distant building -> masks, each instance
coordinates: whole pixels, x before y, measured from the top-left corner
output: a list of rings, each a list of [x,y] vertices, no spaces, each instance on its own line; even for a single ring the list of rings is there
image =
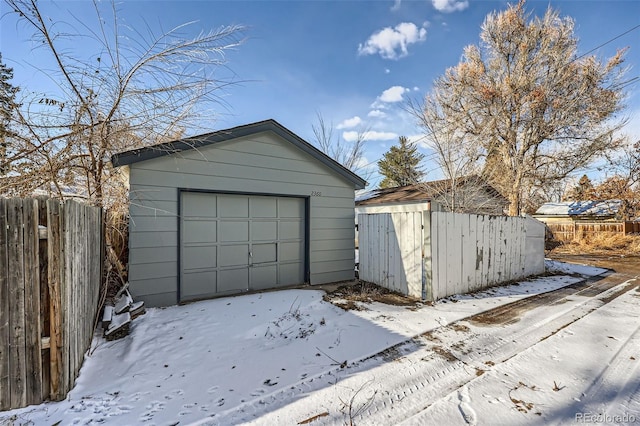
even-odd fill
[[[618,215],[623,204],[621,200],[586,200],[582,201],[552,202],[543,204],[532,216],[537,219],[548,224],[557,223],[571,223],[575,221],[615,221],[619,219]]]
[[[356,215],[360,213],[401,212],[420,211],[454,211],[467,213],[495,215],[503,215],[509,204],[508,200],[499,193],[493,186],[477,177],[459,178],[455,191],[452,190],[451,180],[447,179],[420,183],[406,186],[374,190],[359,194],[356,198]]]

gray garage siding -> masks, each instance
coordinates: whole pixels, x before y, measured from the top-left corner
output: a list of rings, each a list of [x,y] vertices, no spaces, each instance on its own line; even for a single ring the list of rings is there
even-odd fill
[[[131,207],[130,238],[130,283],[133,294],[151,306],[177,304],[178,260],[178,188],[226,192],[255,193],[309,197],[310,239],[309,245],[310,257],[309,271],[311,284],[317,284],[352,279],[354,274],[354,192],[353,185],[310,156],[289,143],[270,133],[258,133],[250,136],[131,164],[129,174]],[[311,196],[312,191],[319,192],[322,196]]]

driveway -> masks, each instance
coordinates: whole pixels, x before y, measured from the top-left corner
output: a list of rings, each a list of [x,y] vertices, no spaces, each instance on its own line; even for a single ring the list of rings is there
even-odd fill
[[[255,416],[252,424],[346,424],[370,425],[389,424],[505,425],[522,424],[570,424],[583,423],[640,424],[640,264],[639,259],[573,256],[561,260],[592,264],[615,269],[603,277],[592,278],[560,289],[511,303],[431,331],[351,367],[348,378],[305,385],[304,389],[296,389],[246,409],[237,419]],[[222,422],[235,421],[233,414]],[[270,406],[265,414],[264,403]]]

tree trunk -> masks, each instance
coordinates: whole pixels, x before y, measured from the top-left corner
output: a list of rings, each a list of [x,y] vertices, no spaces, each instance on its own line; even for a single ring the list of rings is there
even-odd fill
[[[510,200],[509,209],[509,216],[520,216],[520,205],[521,199],[520,192],[520,188],[515,188],[514,186],[513,190],[509,196],[509,202]]]

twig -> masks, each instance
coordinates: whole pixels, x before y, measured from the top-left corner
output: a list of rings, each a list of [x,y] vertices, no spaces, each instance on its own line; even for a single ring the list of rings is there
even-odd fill
[[[334,362],[335,363],[330,365],[338,365],[342,368],[345,368],[347,365],[347,360],[340,362],[335,359],[320,349],[316,346],[316,349],[324,355]]]

